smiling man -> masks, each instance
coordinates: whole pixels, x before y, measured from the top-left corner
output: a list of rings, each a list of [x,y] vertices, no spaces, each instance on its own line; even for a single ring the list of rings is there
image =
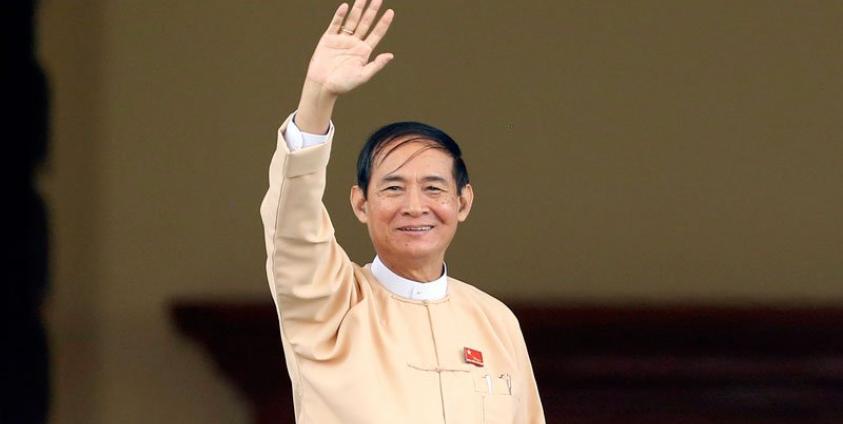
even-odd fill
[[[376,19],[382,0],[357,0],[351,8],[341,4],[318,44],[309,65],[298,108],[280,127],[276,151],[270,165],[269,189],[261,206],[267,252],[267,274],[278,313],[284,350],[293,388],[297,423],[544,423],[544,416],[524,340],[516,318],[505,305],[476,288],[448,276],[444,257],[460,223],[468,217],[475,196],[458,144],[443,131],[421,123],[403,122],[387,125],[370,136],[358,158],[357,184],[351,189],[350,203],[357,218],[366,225],[377,255],[371,263],[361,267],[350,260],[334,238],[333,226],[322,202],[326,169],[335,132],[330,119],[336,99],[368,81],[393,58],[388,52],[370,58],[395,16],[389,9]]]
[[[453,238],[458,224],[467,218],[473,199],[473,192],[459,146],[449,136],[440,130],[421,123],[403,122],[389,125],[374,133],[362,150],[358,162],[358,184],[352,188],[351,201],[354,211],[360,221],[368,225],[369,233],[379,259],[392,271],[412,280],[426,282],[438,279],[443,273],[445,251]]]

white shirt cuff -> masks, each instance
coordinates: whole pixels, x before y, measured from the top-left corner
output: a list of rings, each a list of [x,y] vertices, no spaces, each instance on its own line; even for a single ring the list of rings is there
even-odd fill
[[[295,151],[325,143],[328,139],[328,134],[333,130],[334,124],[330,122],[328,131],[324,134],[314,134],[301,131],[295,123],[295,112],[293,112],[292,117],[284,132],[283,136],[286,141],[290,151]]]

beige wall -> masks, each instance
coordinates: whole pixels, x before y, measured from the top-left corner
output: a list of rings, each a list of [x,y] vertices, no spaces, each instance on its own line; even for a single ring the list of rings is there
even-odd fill
[[[835,1],[672,2],[450,2],[392,1],[399,14],[385,45],[397,59],[366,88],[340,101],[335,119],[338,130],[326,201],[333,214],[339,238],[356,261],[367,262],[372,256],[365,230],[356,223],[346,204],[356,153],[366,135],[380,124],[400,119],[424,120],[444,128],[463,144],[478,196],[474,212],[451,249],[450,272],[504,298],[595,302],[670,301],[783,303],[843,301],[843,123],[842,5]],[[40,53],[53,89],[51,160],[42,180],[53,222],[53,288],[49,314],[55,365],[54,423],[246,423],[247,407],[220,379],[201,350],[175,333],[165,311],[173,297],[267,298],[258,212],[277,125],[294,108],[309,55],[335,4],[327,1],[43,1],[40,16]]]

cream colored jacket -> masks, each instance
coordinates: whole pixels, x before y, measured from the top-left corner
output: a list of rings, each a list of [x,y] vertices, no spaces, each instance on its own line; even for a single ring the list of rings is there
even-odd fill
[[[298,424],[493,423],[545,423],[543,412],[525,343],[517,320],[506,305],[468,284],[449,278],[447,295],[439,301],[408,300],[386,290],[371,273],[368,265],[362,267],[352,262],[335,240],[333,227],[322,201],[333,129],[326,144],[290,152],[282,135],[288,121],[279,130],[277,146],[270,167],[269,187],[261,206],[267,253],[267,277],[278,312],[284,351],[293,389],[296,420]],[[464,353],[465,346],[482,352],[483,366],[467,363]]]

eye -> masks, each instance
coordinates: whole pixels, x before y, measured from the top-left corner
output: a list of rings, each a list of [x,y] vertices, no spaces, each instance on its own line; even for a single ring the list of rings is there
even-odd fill
[[[396,186],[392,185],[394,186],[389,186],[384,188],[383,190],[386,191],[397,191],[401,190],[401,188],[400,186]]]
[[[429,186],[428,185],[427,190],[432,191],[442,191],[444,190],[439,187],[433,186]]]

